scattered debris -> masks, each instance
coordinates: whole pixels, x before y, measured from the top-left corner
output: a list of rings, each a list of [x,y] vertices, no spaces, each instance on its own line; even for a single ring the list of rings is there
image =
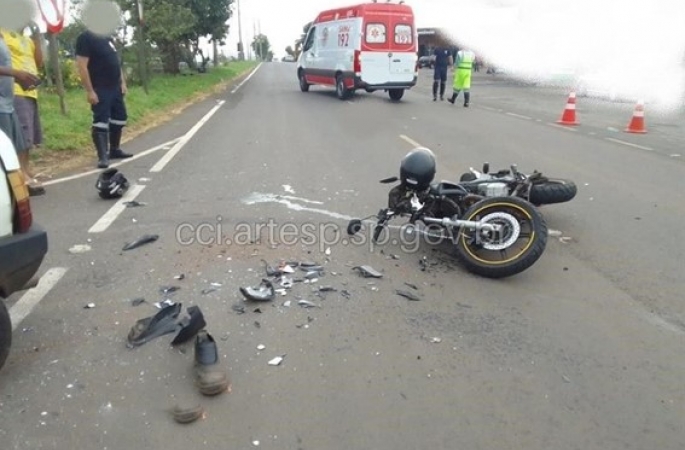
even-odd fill
[[[319,307],[319,306],[312,302],[307,300],[299,300],[298,303],[298,305],[303,307],[306,308],[310,308]]]
[[[283,188],[286,192],[291,193],[295,193],[294,189],[289,185],[282,185]]]
[[[422,300],[419,297],[408,291],[400,290],[395,290],[396,294],[400,296],[404,297],[411,301],[418,301]]]
[[[283,304],[284,307],[289,307],[291,306],[291,302],[289,299],[287,302],[286,300]]]
[[[217,288],[211,287],[212,288],[207,288],[202,290],[201,293],[202,295],[206,295],[217,290]]]
[[[177,280],[181,280],[185,279],[185,274],[180,274],[173,277]]]
[[[431,343],[438,343],[442,342],[442,339],[438,337],[434,337],[431,339]]]
[[[148,204],[146,203],[140,202],[133,200],[134,201],[130,201],[124,202],[124,206],[125,204],[127,208],[140,207],[145,206]]]
[[[186,424],[194,422],[201,418],[205,418],[205,412],[203,407],[199,404],[191,407],[182,407],[178,405],[171,409],[171,413],[175,421],[179,423]]]
[[[252,311],[255,313],[261,314],[262,312],[260,308],[256,308]]]
[[[341,291],[341,295],[344,297],[349,299],[351,296],[350,292],[347,290],[345,289]]]
[[[364,265],[360,266],[356,266],[351,269],[353,270],[357,270],[363,277],[368,278],[382,278],[382,273],[376,270],[372,267],[367,265]]]
[[[131,305],[135,307],[145,303],[146,300],[143,298],[135,298],[131,300]]]
[[[181,288],[178,286],[162,286],[159,291],[160,291],[161,294],[164,295],[178,291]]]
[[[72,254],[82,254],[88,252],[92,250],[92,246],[85,244],[78,244],[73,246],[68,250]]]
[[[320,291],[318,292],[338,292],[336,291],[338,290],[331,286],[320,286],[318,290]]]
[[[164,307],[176,305],[174,304],[176,303],[169,299],[165,299],[164,301],[158,302],[157,301],[154,305],[158,308],[161,309],[165,308]]]
[[[328,256],[332,255],[331,254],[331,250],[330,247],[327,247],[325,250],[325,254]]]
[[[415,290],[418,290],[418,287],[414,284],[410,284],[412,283],[405,282],[404,284],[409,287]]]
[[[171,333],[177,330],[177,325],[176,321],[181,310],[181,303],[167,306],[163,308],[155,315],[138,320],[130,330],[127,339],[129,348],[133,348],[141,345],[153,339],[163,335]]]
[[[266,347],[265,345],[261,344],[257,346],[257,349],[261,351],[265,349]]]
[[[275,366],[277,366],[281,364],[284,359],[285,355],[281,355],[283,356],[278,356],[274,358],[268,362],[268,365]]]
[[[249,300],[256,301],[272,301],[275,297],[275,290],[272,283],[267,279],[262,279],[261,284],[257,287],[240,287],[239,290],[243,295],[243,296]]]
[[[123,248],[123,251],[131,250],[147,244],[155,242],[159,239],[159,235],[153,234],[146,234],[134,241],[126,244]]]
[[[85,308],[83,309],[91,309],[96,307],[95,303],[89,303],[83,307]]]
[[[245,312],[245,307],[243,304],[237,303],[233,305],[232,305],[231,309],[239,314],[244,314]]]
[[[562,232],[557,230],[548,230],[548,236],[553,237],[558,237],[562,236]]]

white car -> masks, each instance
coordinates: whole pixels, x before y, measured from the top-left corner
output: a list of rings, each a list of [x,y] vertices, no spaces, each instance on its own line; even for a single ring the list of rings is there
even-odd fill
[[[15,149],[10,139],[4,132],[0,131],[0,369],[5,362],[11,345],[12,329],[9,314],[3,299],[28,287],[41,265],[48,249],[47,234],[40,226],[34,223],[27,186],[23,176]]]

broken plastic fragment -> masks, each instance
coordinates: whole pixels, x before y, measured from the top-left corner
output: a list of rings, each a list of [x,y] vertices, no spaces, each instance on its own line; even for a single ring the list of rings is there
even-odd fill
[[[331,286],[320,286],[319,289],[320,292],[335,292],[338,290]]]
[[[281,364],[284,359],[284,357],[285,355],[281,356],[278,356],[269,361],[268,364],[272,366],[277,366]]]
[[[240,287],[239,290],[243,295],[243,296],[249,300],[256,301],[270,301],[274,299],[275,295],[275,290],[272,283],[266,279],[262,279],[261,284],[257,287]]]
[[[351,269],[359,271],[362,276],[366,278],[372,277],[375,278],[382,278],[382,273],[381,273],[370,266],[366,265],[361,265],[363,266],[356,266]]]
[[[327,255],[331,255],[331,250],[329,246],[327,249],[326,247],[325,254]]]
[[[145,299],[143,298],[136,298],[131,300],[131,305],[135,307],[136,306],[138,306],[145,302]]]
[[[167,306],[172,306],[176,303],[169,299],[165,299],[165,300],[160,302],[156,302],[154,305],[158,308],[161,309]]]
[[[265,349],[266,347],[265,345],[261,344],[257,346],[257,349],[260,350],[260,351]]]
[[[93,303],[89,303],[83,307],[85,308],[83,309],[90,309],[95,308],[96,305]]]
[[[441,338],[437,337],[433,337],[431,340],[432,343],[440,343],[442,341]]]
[[[162,286],[160,289],[160,293],[163,294],[167,294],[172,293],[179,290],[181,288],[177,286]]]
[[[173,277],[177,280],[183,280],[185,278],[185,274],[180,274]]]
[[[126,208],[141,207],[146,205],[146,203],[140,202],[139,202],[134,200],[132,201],[128,201],[123,203],[128,207]]]
[[[400,296],[404,297],[411,301],[420,301],[421,299],[412,293],[407,291],[401,290],[395,290],[396,294]]]
[[[146,234],[134,241],[127,244],[123,247],[123,251],[131,250],[139,247],[156,241],[159,239],[159,235],[153,234]]]
[[[237,304],[232,305],[232,310],[240,314],[244,314],[245,312],[245,306],[239,303],[235,303]]]
[[[310,301],[306,300],[299,300],[298,302],[298,306],[299,305],[306,308],[311,308],[319,306]]]

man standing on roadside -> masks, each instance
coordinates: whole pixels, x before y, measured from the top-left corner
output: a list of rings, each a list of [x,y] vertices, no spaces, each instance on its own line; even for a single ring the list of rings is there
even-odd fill
[[[110,159],[119,159],[128,158],[133,155],[121,151],[120,145],[123,128],[127,121],[127,112],[124,97],[127,92],[127,86],[113,37],[99,34],[86,29],[76,40],[76,49],[77,63],[82,84],[87,94],[87,100],[90,104],[93,115],[91,133],[98,157],[98,168],[108,168]]]
[[[29,150],[26,144],[20,122],[15,112],[14,103],[14,83],[17,82],[25,90],[31,90],[36,88],[40,81],[36,75],[20,70],[13,68],[10,51],[1,33],[0,34],[0,129],[9,137],[13,144],[20,160],[24,157],[20,154]]]
[[[441,47],[437,47],[434,52],[434,70],[433,95],[433,101],[437,101],[438,86],[440,90],[440,99],[444,101],[444,92],[445,94],[448,67],[452,66],[452,56],[449,49]]]
[[[29,151],[42,143],[42,130],[38,105],[38,89],[25,90],[19,83],[14,82],[14,102],[15,112],[21,125],[27,150],[19,153],[20,164],[28,182],[30,195],[41,195],[45,193],[44,189],[31,173]],[[13,67],[38,76],[39,68],[43,66],[43,55],[40,29],[33,21],[27,25],[31,30],[31,37],[26,37],[23,33],[25,27],[20,27],[18,31],[0,30],[11,55]]]

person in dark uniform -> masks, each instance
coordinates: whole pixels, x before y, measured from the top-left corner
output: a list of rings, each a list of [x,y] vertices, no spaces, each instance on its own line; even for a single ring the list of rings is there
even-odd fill
[[[445,92],[448,68],[452,66],[452,55],[449,49],[441,47],[437,47],[433,54],[435,59],[434,64],[433,101],[437,101],[438,85],[440,90],[440,99],[444,101],[444,94]]]
[[[87,29],[76,39],[76,49],[77,63],[82,84],[87,94],[87,99],[91,106],[93,116],[91,133],[98,157],[98,168],[105,168],[109,167],[109,159],[119,159],[128,158],[133,155],[121,151],[120,144],[123,128],[127,122],[127,111],[124,98],[127,88],[121,65],[114,41],[111,36],[97,34]]]

